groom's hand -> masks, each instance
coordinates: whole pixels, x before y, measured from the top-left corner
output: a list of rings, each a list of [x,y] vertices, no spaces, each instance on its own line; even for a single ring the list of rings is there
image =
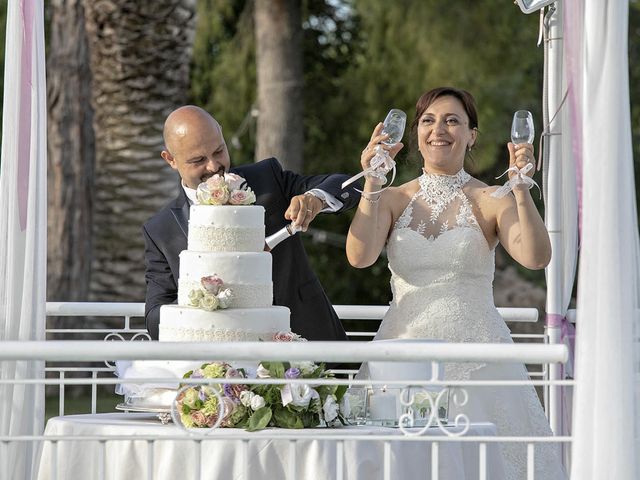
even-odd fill
[[[291,221],[303,231],[307,231],[309,225],[314,218],[324,207],[323,201],[319,198],[310,194],[302,194],[293,197],[289,206],[284,215],[286,219]]]

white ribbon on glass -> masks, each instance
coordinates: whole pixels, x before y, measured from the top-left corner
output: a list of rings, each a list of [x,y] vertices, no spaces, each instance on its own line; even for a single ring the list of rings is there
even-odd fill
[[[492,197],[497,198],[502,198],[512,191],[515,186],[521,184],[526,184],[530,190],[533,186],[537,187],[541,194],[539,185],[530,177],[526,175],[534,166],[533,163],[529,163],[521,169],[515,166],[509,168],[499,176],[495,178],[498,179],[510,172],[517,173],[512,177],[503,185],[491,194]]]

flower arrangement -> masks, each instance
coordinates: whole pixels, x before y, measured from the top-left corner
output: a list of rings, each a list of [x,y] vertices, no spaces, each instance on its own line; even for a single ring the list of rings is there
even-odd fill
[[[209,311],[228,308],[233,298],[233,292],[228,288],[224,288],[224,282],[215,274],[211,276],[206,276],[201,278],[201,284],[202,288],[191,289],[188,295],[189,301],[189,305],[194,307],[203,309]]]
[[[255,194],[247,184],[244,178],[232,173],[226,173],[223,175],[215,174],[204,182],[199,184],[196,191],[196,197],[199,203],[203,205],[249,205],[255,203],[256,199]]]
[[[343,421],[345,403],[341,401],[346,390],[346,386],[326,385],[313,385],[313,380],[330,378],[334,376],[326,370],[323,364],[318,365],[312,362],[260,362],[257,371],[257,378],[308,379],[310,383],[298,384],[254,384],[226,383],[193,386],[182,389],[176,399],[178,411],[183,425],[187,428],[211,427],[218,422],[221,410],[223,416],[219,426],[226,427],[246,428],[247,431],[257,431],[267,427],[296,428],[309,428],[321,425],[334,426]],[[187,372],[184,378],[246,378],[244,369],[235,369],[224,361],[204,364],[196,371]]]

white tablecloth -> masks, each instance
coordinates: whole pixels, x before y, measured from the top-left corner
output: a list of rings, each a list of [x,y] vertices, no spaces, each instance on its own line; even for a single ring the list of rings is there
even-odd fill
[[[105,480],[153,479],[158,480],[218,479],[223,480],[311,480],[340,478],[337,473],[339,459],[337,441],[325,437],[339,435],[345,436],[342,471],[344,480],[375,480],[384,478],[383,464],[385,456],[384,442],[380,440],[354,440],[348,438],[357,435],[403,435],[399,429],[366,426],[299,430],[270,429],[252,433],[243,449],[243,440],[231,438],[240,432],[235,429],[217,429],[203,439],[198,461],[198,445],[192,437],[173,424],[162,425],[153,414],[126,413],[63,416],[49,419],[44,436],[158,436],[152,447],[153,456],[149,461],[147,441],[138,439],[108,440],[104,444],[96,440],[76,440],[58,441],[55,446],[49,441],[44,441],[38,480],[54,479],[52,470],[57,469],[57,480],[99,479],[103,470]],[[431,442],[391,441],[389,451],[390,479],[431,479]],[[439,442],[438,460],[440,480],[475,480],[479,478],[479,448],[476,442]],[[487,479],[498,480],[504,479],[501,457],[496,443],[487,443]],[[466,436],[496,436],[496,427],[491,423],[472,424]],[[431,439],[447,436],[440,429],[430,427],[425,434]],[[282,437],[292,433],[301,434],[306,437],[294,443]],[[295,477],[289,474],[295,447]],[[168,436],[179,436],[187,440],[162,438]],[[153,470],[151,477],[148,467],[150,462]]]

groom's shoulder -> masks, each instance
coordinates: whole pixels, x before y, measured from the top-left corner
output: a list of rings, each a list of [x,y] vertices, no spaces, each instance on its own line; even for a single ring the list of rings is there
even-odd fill
[[[247,174],[251,174],[262,173],[269,170],[275,172],[282,171],[282,167],[278,160],[274,157],[270,157],[259,161],[254,163],[244,164],[232,167],[231,172],[242,176],[243,173]]]
[[[177,199],[172,199],[163,206],[144,222],[143,228],[148,231],[161,230],[165,227],[167,222],[173,217],[171,210],[176,207]]]

